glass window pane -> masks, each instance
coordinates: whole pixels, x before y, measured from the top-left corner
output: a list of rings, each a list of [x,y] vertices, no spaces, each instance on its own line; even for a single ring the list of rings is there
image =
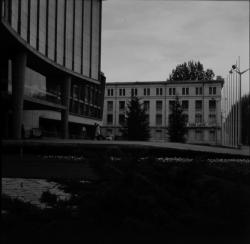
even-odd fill
[[[30,8],[31,6],[30,11],[30,45],[35,48],[36,48],[37,31],[37,0],[32,0],[30,3]]]
[[[48,21],[48,57],[53,60],[54,60],[55,48],[55,13],[56,1],[54,0],[53,1],[49,1],[49,9],[48,7],[49,12]]]
[[[46,0],[40,0],[39,20],[39,51],[43,54],[45,54],[45,50],[46,32]]]
[[[68,0],[67,2],[66,19],[66,67],[70,69],[72,69],[72,63],[73,39],[73,2],[72,0]]]
[[[64,40],[64,0],[58,0],[57,19],[57,63],[63,65]]]
[[[27,33],[28,17],[28,1],[21,1],[21,37],[26,40],[27,40]]]
[[[18,0],[12,0],[11,13],[11,25],[13,29],[17,31],[18,23]]]
[[[91,8],[91,0],[85,0],[84,3],[84,24],[83,43],[83,75],[89,76],[90,66],[90,22],[91,12],[90,14]]]
[[[95,79],[98,79],[99,60],[99,48],[100,24],[100,1],[98,0],[92,0],[93,4],[92,15],[92,54],[91,73],[92,71],[91,77]]]
[[[156,117],[156,125],[162,125],[162,115],[161,114],[157,114]]]
[[[75,71],[79,73],[81,72],[81,53],[82,35],[82,1],[75,1],[75,28],[74,47],[74,71]]]

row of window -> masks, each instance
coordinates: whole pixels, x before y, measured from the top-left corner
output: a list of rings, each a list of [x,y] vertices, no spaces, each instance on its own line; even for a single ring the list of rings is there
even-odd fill
[[[156,126],[162,126],[163,121],[163,117],[162,114],[156,114],[155,117],[155,122]],[[209,120],[208,122],[210,126],[215,125],[216,125],[217,120],[216,119],[216,115],[214,114],[209,114]],[[195,115],[195,124],[199,124],[203,123],[202,114],[198,113],[196,114]],[[113,124],[113,114],[109,113],[108,115],[107,113],[107,124],[109,125]],[[123,113],[124,114],[119,114],[119,124],[122,125],[124,124],[125,120],[125,114]],[[185,120],[188,124],[189,118],[188,114],[184,114],[185,118]],[[147,119],[149,122],[149,115],[147,115]]]
[[[163,88],[155,88],[155,92],[156,96],[162,96],[163,94]],[[189,87],[183,87],[182,90],[182,95],[190,95],[190,92]],[[196,87],[195,90],[195,94],[198,95],[203,95],[203,88],[201,87]],[[151,92],[151,89],[149,88],[143,88],[143,95],[146,96],[150,96]],[[216,87],[209,87],[209,95],[216,95]],[[168,95],[176,95],[176,88],[168,88]],[[119,96],[126,96],[126,89],[124,88],[119,88]],[[108,88],[107,91],[107,96],[114,96],[114,89],[112,88]],[[136,88],[132,88],[131,91],[131,96],[137,96],[138,92],[138,89]]]
[[[209,110],[216,110],[216,100],[209,100]],[[158,101],[160,100],[156,101],[156,111],[162,111],[163,107],[163,101]],[[184,110],[188,110],[189,108],[189,102],[188,100],[184,100],[180,103],[182,104],[182,109]],[[195,103],[195,109],[198,110],[202,110],[202,100],[196,100]],[[144,109],[147,113],[149,111],[150,103],[150,101],[145,101],[143,102],[144,108]],[[107,101],[107,110],[109,111],[113,111],[113,101]],[[119,101],[119,110],[125,110],[125,101]],[[171,101],[169,101],[169,106],[171,110],[175,104],[175,101],[173,100]]]
[[[197,129],[196,131],[195,129],[195,140],[198,141],[203,141],[204,139],[204,131],[202,130]],[[216,141],[216,131],[214,130],[210,130],[209,133],[209,141]]]
[[[72,99],[70,99],[70,105],[69,109],[70,113],[82,116],[85,116],[95,118],[101,118],[101,111],[100,107],[95,107],[92,105],[88,105]]]
[[[101,106],[101,91],[97,85],[90,84],[88,85],[79,83],[75,83],[73,84],[72,84],[70,97],[75,101],[76,101],[89,104],[96,106]]]

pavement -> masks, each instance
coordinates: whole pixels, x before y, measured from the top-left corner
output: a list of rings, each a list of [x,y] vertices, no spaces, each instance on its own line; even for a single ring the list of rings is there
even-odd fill
[[[70,139],[47,139],[45,140],[3,140],[1,145],[30,145],[43,145],[60,146],[60,145],[77,146],[78,145],[84,147],[84,146],[89,147],[110,147],[114,146],[123,147],[155,148],[164,149],[172,149],[193,151],[202,152],[223,154],[243,156],[250,156],[250,146],[244,146],[240,149],[226,147],[214,146],[198,145],[183,143],[161,142],[155,142],[133,141],[106,141],[92,140]]]
[[[13,178],[2,178],[2,186],[1,191],[2,189],[2,194],[6,195],[11,198],[21,200],[21,201],[30,203],[40,208],[44,208],[48,207],[46,203],[41,202],[41,197],[44,192],[49,192],[57,197],[58,200],[65,200],[63,201],[70,199],[70,195],[69,193],[65,193],[64,191],[60,189],[60,185],[56,182],[48,181],[44,179],[35,179]]]
[[[2,155],[2,164],[1,162],[2,170],[2,177],[16,178],[37,179],[73,179],[81,181],[87,181],[98,180],[98,177],[92,168],[84,160],[75,162],[71,160],[45,159],[32,155],[26,155],[22,158],[19,157],[19,155]]]

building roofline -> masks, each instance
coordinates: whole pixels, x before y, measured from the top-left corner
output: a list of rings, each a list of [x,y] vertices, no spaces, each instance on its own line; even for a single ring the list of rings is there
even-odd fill
[[[219,83],[223,84],[225,82],[222,80],[186,80],[172,81],[169,80],[165,81],[140,81],[116,82],[107,82],[106,85],[115,85],[113,86],[122,85],[155,85],[159,84],[160,85],[177,84],[188,84],[205,83],[209,84],[210,83]]]

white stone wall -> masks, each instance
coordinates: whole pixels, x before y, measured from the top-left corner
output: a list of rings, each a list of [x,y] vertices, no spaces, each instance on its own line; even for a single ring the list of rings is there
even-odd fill
[[[186,112],[188,115],[188,123],[193,125],[189,128],[189,132],[187,136],[187,142],[194,143],[199,143],[220,144],[221,136],[221,130],[220,128],[216,130],[216,137],[214,141],[210,141],[209,132],[211,128],[209,125],[209,100],[215,99],[217,104],[216,109],[216,117],[217,121],[216,126],[221,128],[221,91],[222,85],[220,81],[210,81],[206,82],[190,81],[171,83],[163,81],[161,82],[125,82],[107,83],[105,93],[104,105],[103,122],[102,132],[105,136],[109,134],[111,129],[113,135],[119,135],[119,131],[120,127],[119,122],[119,101],[129,101],[131,97],[131,88],[137,88],[137,95],[143,103],[145,101],[150,101],[149,120],[152,141],[166,141],[168,137],[167,135],[168,117],[170,112],[169,101],[175,99],[175,95],[169,95],[169,88],[175,88],[180,101],[185,100],[189,100],[189,107]],[[203,127],[198,127],[195,123],[195,100],[202,100],[203,106],[201,112],[203,116]],[[156,126],[156,100],[162,100],[162,126]],[[203,141],[197,141],[195,135],[195,128],[203,130]],[[113,124],[107,124],[107,113],[113,114]],[[107,111],[107,101],[113,101],[113,111]],[[182,95],[182,87],[189,88],[189,95]],[[203,91],[202,95],[196,95],[196,87],[202,87]],[[209,94],[209,87],[216,87],[216,94]],[[145,97],[144,93],[144,88],[150,88],[150,95]],[[156,88],[162,88],[162,95],[156,95]],[[125,89],[125,96],[119,96],[119,89]],[[108,96],[108,89],[113,89],[113,96]]]

